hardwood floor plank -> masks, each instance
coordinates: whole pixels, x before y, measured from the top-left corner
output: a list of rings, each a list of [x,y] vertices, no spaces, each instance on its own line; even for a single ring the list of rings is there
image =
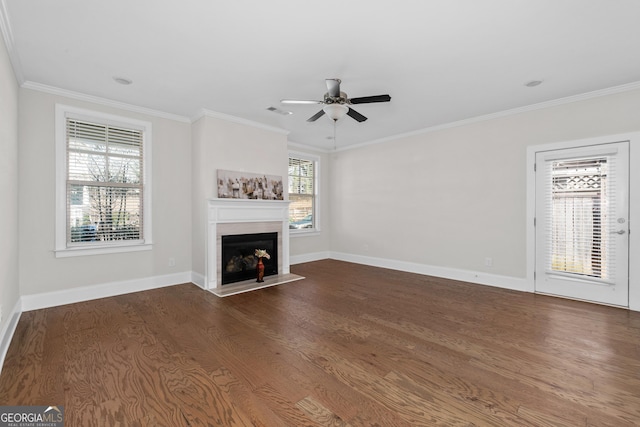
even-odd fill
[[[320,425],[334,427],[350,427],[350,425],[328,409],[311,397],[309,396],[296,403],[296,406],[306,413],[308,417]]]
[[[525,406],[521,406],[517,413],[520,418],[536,426],[545,427],[564,427],[568,425],[579,426],[587,426],[587,420],[584,416],[579,419],[572,419],[570,420],[546,413],[528,408]]]
[[[215,375],[216,383],[221,386],[234,404],[240,408],[244,414],[244,418],[249,420],[251,426],[266,426],[264,427],[286,425],[283,419],[276,415],[269,407],[267,403],[246,387],[226,369],[221,369],[219,373]]]
[[[14,405],[20,402],[39,402],[46,401],[59,404],[63,403],[63,372],[60,368],[63,361],[64,337],[59,330],[60,323],[51,318],[53,313],[50,309],[27,314],[25,323],[19,323],[14,336],[18,337],[24,345],[19,348],[9,349],[5,361],[5,366],[9,374],[5,380],[4,375],[0,378],[1,385],[3,380],[12,385],[12,387],[4,387],[0,385],[0,402],[4,402],[8,405]]]
[[[640,424],[640,313],[602,306],[329,260],[291,266],[294,272],[307,278],[285,286],[273,287],[220,299],[192,284],[187,284],[23,313],[6,356],[0,380],[0,405],[64,404],[67,426],[229,426],[413,426],[417,425],[504,426],[628,426]]]

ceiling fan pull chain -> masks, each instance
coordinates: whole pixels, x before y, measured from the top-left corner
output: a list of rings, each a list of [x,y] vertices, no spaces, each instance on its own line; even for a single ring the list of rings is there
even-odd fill
[[[337,120],[334,120],[333,123],[334,130],[333,134],[334,146],[334,151],[338,150],[337,149],[336,132],[336,130]]]

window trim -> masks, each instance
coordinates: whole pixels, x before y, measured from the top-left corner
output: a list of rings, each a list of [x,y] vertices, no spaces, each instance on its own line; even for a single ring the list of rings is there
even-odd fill
[[[152,126],[151,122],[134,119],[60,104],[56,104],[55,111],[55,137],[56,185],[55,230],[55,258],[151,250],[153,245],[152,234],[152,199],[151,165],[152,153]],[[143,232],[144,240],[140,242],[119,241],[97,245],[84,246],[75,244],[71,246],[67,246],[67,145],[66,122],[67,118],[97,122],[101,124],[136,129],[143,131],[143,214]]]
[[[321,233],[321,227],[320,190],[320,157],[311,154],[295,151],[288,151],[288,158],[295,158],[314,162],[314,192],[313,196],[314,200],[313,212],[314,220],[314,227],[305,229],[289,229],[289,235],[293,237],[307,236]],[[289,184],[289,175],[287,172],[287,189]],[[289,196],[289,192],[287,192],[287,199]]]

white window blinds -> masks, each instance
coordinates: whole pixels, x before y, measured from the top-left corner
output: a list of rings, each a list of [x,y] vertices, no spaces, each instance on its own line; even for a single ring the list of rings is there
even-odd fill
[[[67,246],[87,246],[116,241],[143,241],[143,146],[144,136],[141,130],[124,128],[69,118],[66,118],[67,165]]]
[[[547,264],[550,272],[585,276],[609,282],[614,280],[615,250],[615,240],[613,236],[615,213],[610,210],[615,206],[615,189],[616,183],[615,163],[616,159],[613,155],[587,158],[549,161],[546,164],[549,179],[547,192],[549,199],[547,205],[548,255]]]

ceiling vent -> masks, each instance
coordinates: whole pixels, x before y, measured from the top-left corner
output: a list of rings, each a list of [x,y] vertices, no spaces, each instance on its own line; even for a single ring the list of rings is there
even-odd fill
[[[284,110],[271,106],[267,108],[267,110],[282,115],[289,115],[293,114],[292,112]]]

